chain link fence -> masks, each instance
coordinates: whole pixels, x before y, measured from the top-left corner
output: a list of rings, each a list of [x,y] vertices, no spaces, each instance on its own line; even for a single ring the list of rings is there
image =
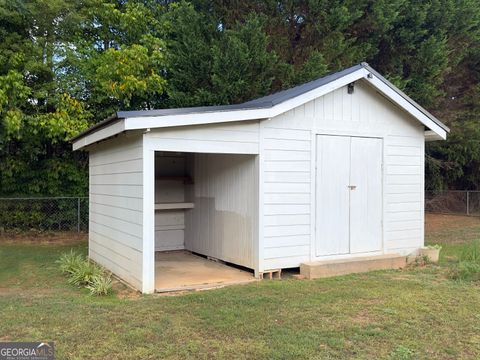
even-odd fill
[[[0,231],[4,232],[41,231],[66,231],[83,232],[88,231],[88,197],[18,197],[16,198],[0,198]]]
[[[425,211],[433,213],[455,214],[459,215],[480,216],[480,191],[458,191],[450,190],[448,191],[425,191]]]
[[[84,232],[88,231],[88,197],[28,197],[0,198],[0,232],[45,231],[65,231]],[[473,216],[480,216],[480,191],[425,191],[425,211],[433,213],[455,214]]]

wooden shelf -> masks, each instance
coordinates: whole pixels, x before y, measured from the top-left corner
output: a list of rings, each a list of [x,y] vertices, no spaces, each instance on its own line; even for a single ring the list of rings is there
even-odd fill
[[[155,206],[155,210],[161,210],[180,209],[187,209],[194,208],[194,203],[188,202],[183,202],[179,203],[156,203]]]

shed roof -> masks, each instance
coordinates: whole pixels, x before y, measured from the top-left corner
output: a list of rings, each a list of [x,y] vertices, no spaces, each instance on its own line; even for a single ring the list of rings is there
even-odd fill
[[[259,98],[239,104],[150,110],[120,111],[93,126],[70,140],[74,143],[74,149],[78,149],[89,144],[89,142],[79,143],[82,139],[104,128],[117,124],[117,132],[145,128],[206,124],[210,123],[259,119],[267,118],[278,115],[315,98],[323,95],[349,83],[363,78],[367,80],[383,94],[392,100],[420,121],[437,136],[431,139],[445,139],[450,129],[434,116],[377,72],[366,63],[361,63],[348,68],[300,85]],[[129,123],[119,127],[118,122],[130,119]],[[105,137],[97,136],[95,142],[112,135],[110,131]]]

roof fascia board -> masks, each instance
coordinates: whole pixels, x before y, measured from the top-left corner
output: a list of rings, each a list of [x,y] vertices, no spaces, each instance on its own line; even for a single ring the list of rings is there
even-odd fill
[[[89,145],[127,130],[138,130],[148,128],[161,128],[178,126],[210,124],[272,118],[324,95],[357,80],[364,78],[381,93],[427,127],[437,135],[429,133],[428,138],[434,140],[446,139],[448,128],[442,127],[413,103],[399,90],[372,69],[366,66],[335,80],[271,107],[236,110],[218,111],[157,116],[139,116],[122,118],[85,136],[73,141],[73,149],[77,150]]]
[[[272,118],[324,95],[336,89],[358,80],[366,76],[369,72],[362,68],[352,73],[289,100],[283,102],[270,108],[211,112],[161,116],[135,117],[125,118],[125,130],[133,130],[147,128],[158,128],[180,126],[219,123]]]
[[[360,69],[324,85],[314,89],[301,95],[291,99],[283,102],[273,107],[270,117],[274,117],[293,109],[315,99],[325,95],[337,89],[363,78],[367,76],[369,72],[363,68]]]
[[[118,121],[113,123],[106,126],[83,137],[79,138],[72,143],[72,147],[74,151],[80,149],[97,142],[110,137],[116,135],[125,131],[125,123],[124,119],[119,119]]]
[[[427,130],[424,132],[425,136],[425,141],[428,142],[436,141],[440,140],[444,140],[442,137],[433,131],[429,130]]]
[[[375,70],[365,63],[365,68],[371,73],[376,76],[388,86],[392,88],[402,97],[413,106],[416,108],[426,116],[433,121],[444,130],[448,133],[450,132],[450,129],[438,119],[424,108],[403,92]]]
[[[198,125],[218,123],[230,122],[268,118],[272,108],[267,109],[255,109],[243,110],[225,111],[200,113],[184,114],[161,116],[135,117],[125,118],[125,130],[134,130],[148,128],[159,128],[192,125]]]
[[[447,136],[447,132],[432,120],[416,107],[408,101],[390,86],[380,79],[374,74],[370,77],[366,76],[366,80],[367,80],[383,94],[394,102],[427,127],[438,135],[441,139],[445,140]]]

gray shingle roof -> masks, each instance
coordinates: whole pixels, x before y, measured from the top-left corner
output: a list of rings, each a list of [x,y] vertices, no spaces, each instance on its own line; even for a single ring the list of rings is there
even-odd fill
[[[374,74],[378,78],[390,87],[425,115],[446,131],[449,132],[449,128],[417,103],[392,84],[386,79],[372,68],[366,63],[361,63],[348,68],[309,82],[259,98],[239,104],[213,106],[191,107],[167,109],[129,111],[120,111],[93,126],[70,140],[73,141],[120,119],[132,117],[139,117],[162,116],[193,114],[215,112],[261,109],[267,109],[320,87],[363,68]]]
[[[306,83],[256,99],[246,102],[238,104],[214,106],[192,107],[168,109],[129,111],[120,111],[116,114],[118,118],[149,116],[161,116],[198,113],[241,110],[270,108],[283,102],[301,95],[314,89],[327,84],[335,80],[363,68],[363,64],[359,64],[346,69]]]

